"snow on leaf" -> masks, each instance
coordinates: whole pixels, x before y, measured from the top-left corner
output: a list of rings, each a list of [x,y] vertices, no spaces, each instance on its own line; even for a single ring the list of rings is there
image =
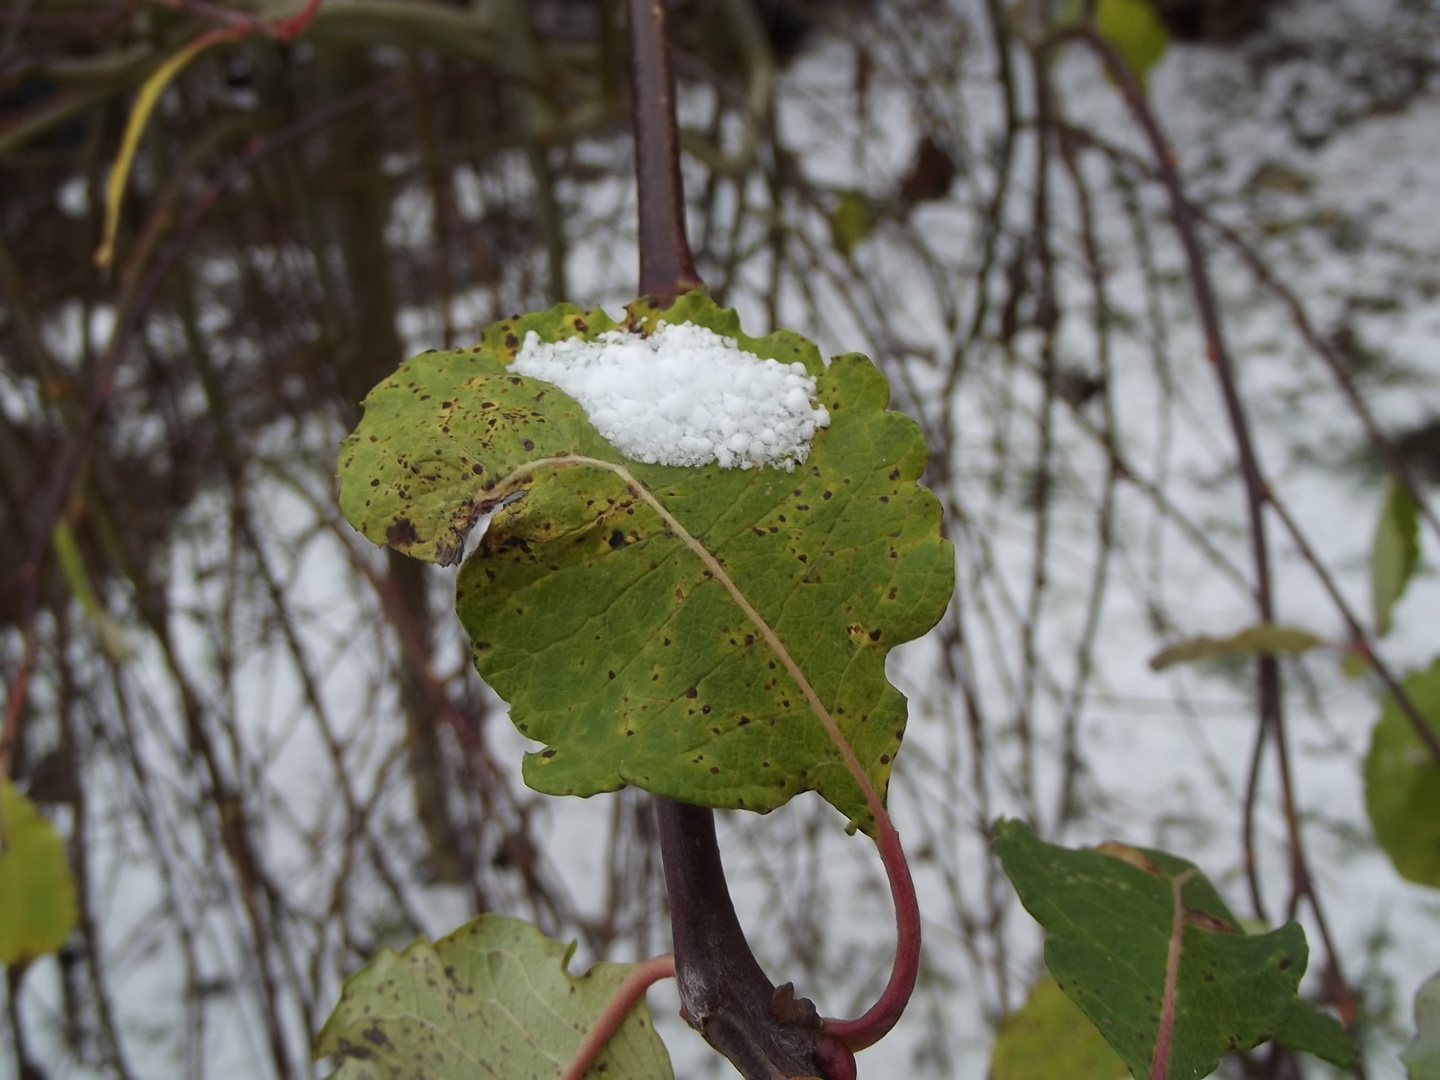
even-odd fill
[[[506,367],[530,331],[545,339],[610,330],[610,318],[565,306],[495,325],[473,353],[434,353],[415,358],[367,397],[365,418],[342,450],[342,508],[369,538],[433,558],[454,558],[469,522],[498,492],[524,489],[524,497],[499,509],[457,580],[457,611],[473,643],[476,669],[508,704],[518,730],[546,746],[523,763],[526,782],[544,793],[589,795],[630,784],[693,804],[769,811],[803,790],[815,790],[868,832],[875,825],[863,798],[786,662],[787,655],[830,713],[882,798],[906,722],[905,700],[883,675],[887,651],[924,633],[940,618],[953,587],[953,552],[939,534],[939,501],[916,483],[927,457],[922,434],[909,418],[887,411],[888,389],[881,373],[862,355],[846,354],[825,367],[814,345],[790,331],[754,339],[741,333],[735,314],[693,293],[666,309],[644,299],[630,306],[626,329],[650,332],[662,321],[705,325],[759,356],[806,365],[831,424],[815,434],[807,460],[797,470],[651,466],[625,460],[597,435],[571,399],[542,381],[512,375]],[[752,618],[685,539],[702,546],[759,617]],[[786,656],[766,642],[771,630]]]
[[[994,832],[994,847],[1024,906],[1046,928],[1045,959],[1058,984],[1091,1020],[1135,1076],[1148,1076],[1158,1032],[1173,911],[1171,881],[1194,866],[1165,852],[1143,849],[1140,860],[1102,851],[1071,850],[1042,842],[1020,821],[999,821]],[[1309,956],[1303,929],[1294,921],[1268,934],[1246,935],[1209,881],[1195,871],[1183,885],[1184,923],[1168,1074],[1169,1080],[1191,1080],[1211,1074],[1227,1049],[1246,1049],[1273,1038],[1347,1068],[1354,1058],[1354,1045],[1339,1024],[1295,995]]]
[[[340,507],[351,524],[369,539],[415,557],[448,565],[459,561],[467,533],[481,514],[491,509],[486,498],[498,483],[527,462],[561,454],[579,454],[618,461],[622,459],[590,424],[579,404],[550,384],[516,375],[506,369],[492,340],[470,351],[426,352],[405,363],[366,396],[364,419],[342,445],[340,461]],[[511,355],[521,342],[501,323],[503,336]],[[602,329],[614,328],[601,310],[590,317]]]
[[[28,798],[16,791],[9,781],[0,778],[0,965],[8,966],[22,963],[60,948],[75,925],[77,918],[74,886],[61,837]]]
[[[316,1039],[315,1058],[334,1056],[345,1061],[336,1075],[349,1080],[384,1077],[390,1080],[556,1077],[634,965],[599,963],[577,978],[565,970],[575,947],[549,939],[528,923],[487,913],[432,945],[420,939],[399,955],[386,948],[346,982],[338,1004]],[[610,1080],[672,1080],[667,1050],[653,1030],[647,1006],[641,999],[585,1075]]]
[[[1371,747],[1365,763],[1366,809],[1379,842],[1402,877],[1419,884],[1440,888],[1440,768],[1393,698],[1387,697],[1373,732]],[[1402,685],[1420,714],[1433,728],[1440,727],[1440,658],[1428,670],[1410,675]]]

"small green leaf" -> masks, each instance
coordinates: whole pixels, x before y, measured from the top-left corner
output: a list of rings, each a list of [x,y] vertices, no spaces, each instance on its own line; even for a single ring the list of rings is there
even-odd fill
[[[1175,665],[1235,655],[1286,654],[1300,654],[1328,643],[1313,633],[1294,627],[1263,623],[1250,627],[1226,638],[1214,638],[1203,636],[1183,641],[1162,650],[1149,661],[1152,670],[1159,671]]]
[[[136,653],[134,647],[128,640],[124,628],[110,615],[94,591],[72,528],[68,521],[62,519],[56,524],[52,537],[52,547],[63,574],[72,592],[96,627],[98,642],[102,650],[111,661],[118,664],[132,659]]]
[[[858,192],[849,191],[842,194],[831,218],[832,242],[841,254],[849,258],[854,250],[870,233],[874,224],[873,214],[867,199]]]
[[[62,840],[50,822],[41,815],[29,798],[16,791],[8,780],[0,779],[0,965],[17,965],[60,948],[75,925],[77,916],[74,886]]]
[[[1440,767],[1393,698],[1385,698],[1365,766],[1366,806],[1378,842],[1390,857],[1400,875],[1413,882],[1440,888]],[[1440,658],[1427,670],[1404,679],[1403,689],[1433,730],[1440,730]]]
[[[1395,480],[1391,480],[1375,531],[1371,555],[1371,590],[1376,635],[1385,635],[1390,629],[1393,606],[1403,595],[1418,563],[1419,554],[1417,509],[1407,490]]]
[[[1053,1080],[1059,1076],[1069,1080],[1125,1080],[1130,1072],[1089,1020],[1061,990],[1052,977],[1046,976],[1035,985],[1022,1008],[1004,1018],[1000,1023],[991,1061],[990,1080]]]
[[[1152,0],[1099,0],[1096,11],[1096,31],[1113,45],[1143,85],[1150,70],[1164,56],[1168,43],[1168,34]]]
[[[633,965],[599,963],[577,978],[565,970],[575,947],[549,939],[528,923],[487,913],[432,945],[420,939],[399,955],[386,948],[344,984],[339,1002],[317,1038],[314,1057],[336,1056],[346,1060],[338,1074],[348,1080],[472,1080],[477,1077],[557,1077]],[[668,1053],[653,1029],[646,1003],[641,999],[585,1075],[610,1080],[672,1080]]]
[[[1080,1007],[1135,1076],[1148,1076],[1156,1044],[1173,914],[1172,879],[1191,870],[1180,894],[1185,911],[1167,1080],[1191,1080],[1211,1074],[1227,1049],[1247,1049],[1273,1038],[1348,1069],[1356,1048],[1337,1022],[1295,996],[1309,956],[1303,930],[1295,921],[1266,935],[1245,935],[1213,886],[1186,861],[1158,851],[1106,844],[1103,850],[1072,850],[1044,843],[1023,822],[1001,821],[995,826],[993,846],[1027,910],[1046,928],[1045,961],[1060,987]]]
[[[1369,673],[1372,667],[1372,662],[1363,650],[1356,648],[1351,648],[1346,651],[1340,664],[1340,671],[1345,678],[1353,680],[1358,679]]]
[[[1440,1080],[1440,974],[1436,974],[1422,985],[1415,997],[1414,1012],[1417,1032],[1416,1037],[1400,1057],[1407,1067],[1409,1080]]]
[[[550,463],[524,476],[524,497],[498,511],[456,580],[457,613],[471,638],[477,671],[505,701],[521,734],[547,745],[524,760],[525,782],[543,793],[588,796],[629,784],[692,804],[769,811],[805,790],[815,790],[867,832],[875,825],[858,785],[762,626],[768,627],[831,715],[882,799],[907,720],[905,699],[884,677],[888,650],[925,633],[942,615],[954,584],[954,549],[940,536],[940,503],[916,483],[926,463],[925,439],[913,421],[888,409],[888,387],[878,368],[858,353],[835,357],[827,367],[813,343],[787,330],[756,339],[742,333],[736,315],[692,293],[664,309],[644,300],[631,304],[627,327],[645,333],[662,321],[706,326],[760,357],[804,364],[831,419],[796,470],[681,468],[626,461],[594,429],[574,401],[546,382],[514,375],[507,365],[529,331],[546,341],[605,332],[615,325],[605,314],[564,306],[490,327],[476,351],[427,353],[408,362],[367,397],[363,421],[341,450],[341,509],[370,539],[425,557],[453,562],[487,492],[530,462]],[[610,466],[570,464],[566,456],[619,464],[721,567],[759,617],[757,624],[673,527]]]

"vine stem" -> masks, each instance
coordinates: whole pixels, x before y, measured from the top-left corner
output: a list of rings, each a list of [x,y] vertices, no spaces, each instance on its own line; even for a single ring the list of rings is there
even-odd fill
[[[674,107],[675,91],[663,0],[628,0],[628,18],[631,53],[630,72],[634,114],[640,262],[640,293],[669,299],[703,285],[694,264],[685,232],[685,212],[681,179],[679,136]]]
[[[581,1080],[586,1071],[627,1017],[631,1009],[654,983],[676,975],[675,956],[667,954],[642,962],[623,980],[602,1012],[588,1031],[574,1055],[562,1071],[560,1080]]]
[[[651,507],[675,536],[695,554],[754,625],[803,694],[860,789],[876,824],[876,844],[889,881],[897,919],[897,951],[889,982],[876,1003],[857,1020],[824,1019],[824,1031],[853,1051],[873,1045],[894,1027],[912,993],[918,977],[921,939],[919,906],[913,880],[897,831],[867,774],[828,709],[780,639],[711,552],[623,465],[579,455],[547,457],[521,466],[487,493],[487,499],[502,498],[539,469],[583,465],[607,470],[624,481],[631,492]]]
[[[15,736],[37,650],[34,626],[40,603],[41,573],[52,546],[55,529],[77,485],[106,406],[116,386],[119,367],[167,277],[199,232],[201,224],[232,184],[269,153],[314,132],[349,111],[374,100],[395,86],[395,78],[387,77],[299,118],[292,124],[250,144],[213,179],[181,216],[174,228],[174,238],[146,270],[137,287],[125,287],[117,304],[123,312],[103,353],[93,367],[90,392],[45,487],[36,500],[36,514],[25,557],[19,568],[20,612],[17,621],[26,649],[22,664],[7,693],[5,732],[0,738],[7,768],[10,744]]]
[[[1222,331],[1219,308],[1211,283],[1207,261],[1198,233],[1196,211],[1186,194],[1175,155],[1138,81],[1120,53],[1091,26],[1083,25],[1052,34],[1044,47],[1050,48],[1070,39],[1080,41],[1094,52],[1118,86],[1155,159],[1154,171],[1169,197],[1171,218],[1185,255],[1209,361],[1218,381],[1232,433],[1245,492],[1256,578],[1253,593],[1262,622],[1274,622],[1271,572],[1266,535],[1265,506],[1279,507],[1260,469],[1245,409]],[[1242,828],[1247,878],[1256,914],[1265,916],[1254,854],[1254,818],[1260,766],[1267,741],[1274,742],[1290,853],[1291,913],[1300,898],[1308,900],[1323,936],[1342,999],[1353,999],[1355,992],[1343,977],[1309,868],[1295,798],[1289,747],[1283,713],[1279,663],[1274,653],[1258,656],[1259,718],[1247,782]],[[1356,1077],[1365,1076],[1363,1061],[1355,1066]],[[1421,724],[1422,738],[1429,726]]]
[[[713,812],[661,798],[655,804],[671,910],[681,999],[685,1009],[723,1005],[708,1017],[687,1014],[687,1020],[748,1077],[806,1076],[817,1066],[832,1080],[854,1080],[853,1049],[873,1044],[894,1026],[917,982],[920,947],[920,920],[913,882],[894,826],[848,743],[787,651],[715,560],[627,471],[608,462],[591,462],[616,473],[676,531],[749,616],[804,693],[858,785],[876,822],[877,844],[895,903],[899,944],[889,983],[877,1004],[857,1021],[822,1021],[799,1010],[791,992],[775,989],[758,965],[733,910],[715,837]],[[687,239],[675,92],[663,0],[627,0],[638,202],[640,294],[668,299],[702,286]],[[701,987],[714,975],[721,985]],[[805,1035],[805,1045],[796,1046],[796,1035]],[[772,1000],[757,1000],[768,990]]]

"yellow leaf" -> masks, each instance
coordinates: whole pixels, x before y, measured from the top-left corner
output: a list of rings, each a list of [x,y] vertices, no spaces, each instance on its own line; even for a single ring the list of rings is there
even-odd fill
[[[183,68],[198,54],[213,44],[237,38],[248,32],[248,26],[208,32],[197,37],[158,67],[143,84],[130,113],[119,151],[107,182],[103,239],[95,255],[95,265],[102,268],[109,266],[113,260],[119,213],[132,163],[147,121],[163,92]]]
[[[1096,29],[1122,56],[1143,86],[1148,72],[1165,53],[1168,42],[1168,34],[1151,0],[1099,0],[1096,10]]]
[[[28,798],[16,791],[9,782],[0,778],[0,965],[15,965],[60,948],[76,923],[75,891],[61,838]]]
[[[842,196],[831,218],[832,239],[837,250],[848,259],[857,245],[869,235],[874,223],[870,208],[864,196],[856,192],[846,192]]]
[[[1072,1080],[1119,1080],[1129,1075],[1125,1065],[1078,1006],[1074,1005],[1048,974],[1034,986],[1024,1006],[1001,1021],[991,1061],[990,1080],[1050,1080],[1060,1076]]]
[[[1298,655],[1328,643],[1313,633],[1294,627],[1265,623],[1260,623],[1225,638],[1198,637],[1181,642],[1163,649],[1148,662],[1152,670],[1159,671],[1174,665],[1237,655],[1286,654]]]

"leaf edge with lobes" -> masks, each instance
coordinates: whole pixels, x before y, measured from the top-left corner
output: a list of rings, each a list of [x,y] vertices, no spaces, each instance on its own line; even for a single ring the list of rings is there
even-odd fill
[[[801,362],[817,379],[817,398],[831,413],[831,427],[817,432],[809,459],[793,472],[770,468],[755,470],[683,469],[629,463],[636,478],[667,500],[690,535],[731,534],[712,551],[736,579],[810,679],[883,800],[905,722],[905,701],[884,676],[884,657],[894,645],[922,636],[943,614],[954,584],[954,551],[940,535],[939,500],[916,483],[926,463],[925,440],[911,418],[888,410],[889,390],[882,373],[860,353],[840,355],[826,368],[814,344],[790,330],[755,339],[742,333],[735,312],[718,308],[701,294],[689,294],[666,309],[645,298],[631,305],[628,326],[645,333],[663,321],[689,321],[734,338],[745,350],[783,362]],[[538,668],[510,674],[492,649],[476,648],[477,668],[512,707],[512,719],[527,737],[549,744],[523,762],[526,783],[543,792],[586,796],[630,784],[692,804],[769,812],[803,790],[816,790],[861,829],[872,834],[874,820],[838,749],[785,678],[768,704],[752,695],[740,704],[708,691],[726,678],[718,660],[711,678],[683,678],[668,691],[653,684],[672,662],[669,633],[655,633],[648,649],[595,665],[595,670],[621,673],[650,665],[652,683],[637,679],[643,692],[634,699],[621,692],[590,712],[592,725],[618,715],[613,731],[594,741],[566,739],[577,695],[565,687],[547,719],[523,712],[515,695],[555,674]],[[871,565],[885,572],[897,564],[936,579],[917,591],[928,599],[924,615],[884,624],[858,619],[837,636],[850,644],[858,643],[830,684],[813,669],[823,667],[805,620],[821,621],[794,586],[820,583],[827,572],[818,566],[836,550],[797,550],[776,559],[770,535],[797,524],[796,509],[816,516],[821,506],[836,508],[862,502],[865,476],[839,477],[843,454],[827,469],[826,451],[833,443],[864,459],[876,502],[862,516],[906,504],[892,533],[896,543],[877,543]],[[512,540],[508,526],[539,511],[539,503],[519,504],[498,517],[457,584],[457,609],[473,639],[493,645],[496,637],[490,606],[460,595],[479,582],[479,565]],[[770,568],[786,562],[792,592],[765,606],[752,564]],[[720,647],[743,651],[762,635],[730,624],[719,617]],[[862,605],[854,595],[831,597],[830,610],[857,618]],[[657,698],[681,723],[655,739]],[[702,569],[699,578],[678,584],[676,592],[719,588]],[[767,485],[773,495],[737,515],[728,512]],[[517,337],[556,317],[553,311],[511,327]],[[666,589],[657,589],[651,609],[666,602]],[[614,538],[608,524],[595,530],[599,539]],[[631,553],[640,535],[630,534],[622,548]],[[857,439],[835,441],[846,428],[861,435]],[[752,671],[751,688],[768,689]],[[603,624],[595,643],[615,630]],[[849,579],[855,563],[833,576]],[[543,597],[546,581],[531,579]],[[601,555],[616,556],[601,543]]]
[[[557,941],[525,921],[487,912],[432,943],[420,936],[400,953],[385,947],[343,983],[339,1000],[314,1040],[313,1059],[333,1057],[343,1062],[332,1077],[349,1080],[396,1076],[450,1080],[479,1075],[509,1075],[553,1065],[557,1076],[627,976],[639,965],[599,961],[577,976],[567,970],[577,944]],[[668,1052],[655,1030],[643,995],[584,1075],[622,1080],[674,1080]]]
[[[770,811],[804,790],[816,790],[867,833],[875,827],[858,785],[794,684],[775,684],[775,676],[741,678],[750,696],[739,705],[726,701],[721,657],[690,654],[693,677],[674,674],[679,651],[645,659],[658,672],[674,676],[660,704],[680,707],[689,727],[672,726],[669,749],[630,740],[640,718],[659,698],[638,705],[627,719],[623,702],[576,681],[580,659],[620,679],[628,664],[608,662],[603,642],[618,635],[639,641],[639,630],[606,612],[627,591],[622,588],[584,618],[601,620],[582,641],[574,624],[551,634],[551,641],[521,625],[536,610],[550,613],[595,602],[603,591],[594,572],[603,557],[653,539],[689,562],[672,589],[720,595],[699,563],[651,513],[636,505],[617,467],[675,511],[684,528],[700,539],[723,534],[713,552],[746,594],[769,590],[767,602],[755,604],[818,691],[882,799],[905,723],[905,700],[884,676],[884,658],[892,646],[921,636],[942,616],[954,586],[954,551],[940,533],[940,502],[917,482],[927,460],[924,439],[914,422],[888,410],[888,385],[870,360],[854,353],[836,357],[827,368],[814,344],[790,330],[756,338],[743,334],[735,313],[694,292],[665,307],[645,297],[630,305],[623,326],[648,333],[661,322],[693,322],[733,338],[750,353],[805,366],[831,415],[831,427],[818,432],[807,462],[792,473],[772,467],[758,470],[687,469],[627,462],[594,431],[572,400],[548,384],[526,377],[524,391],[558,412],[548,432],[562,437],[558,444],[536,438],[529,459],[550,462],[530,476],[524,498],[499,510],[457,581],[457,613],[471,636],[478,671],[511,706],[511,720],[524,735],[548,745],[525,759],[525,780],[546,793],[590,795],[629,784],[698,805]],[[502,321],[485,330],[478,353],[422,355],[404,365],[404,386],[392,378],[389,389],[427,390],[426,372],[467,365],[492,368],[510,361],[532,329],[545,340],[599,334],[617,325],[599,309],[588,313],[567,305]],[[762,636],[727,599],[709,604],[722,645],[746,649]],[[433,514],[412,553],[445,527],[456,537],[480,500],[476,493]],[[868,559],[873,572],[909,580],[887,581],[890,613],[875,616],[884,591],[878,581],[855,586],[869,591],[863,602],[834,587]],[[603,496],[623,505],[624,519],[582,521],[575,508]],[[836,614],[849,607],[850,624],[816,615],[825,605],[792,596],[801,581],[822,589]],[[373,410],[405,396],[373,392],[346,453],[359,453]],[[578,578],[558,571],[574,568],[557,547],[581,542],[595,558]],[[768,678],[775,707],[765,716],[754,694]],[[832,645],[812,679],[817,636]],[[592,732],[577,739],[574,713],[578,704]],[[597,459],[593,468],[557,460],[575,454]],[[372,520],[363,532],[382,543],[386,533]],[[825,469],[827,443],[845,451]],[[749,734],[736,739],[735,730],[753,723]],[[548,687],[555,699],[536,707]]]

